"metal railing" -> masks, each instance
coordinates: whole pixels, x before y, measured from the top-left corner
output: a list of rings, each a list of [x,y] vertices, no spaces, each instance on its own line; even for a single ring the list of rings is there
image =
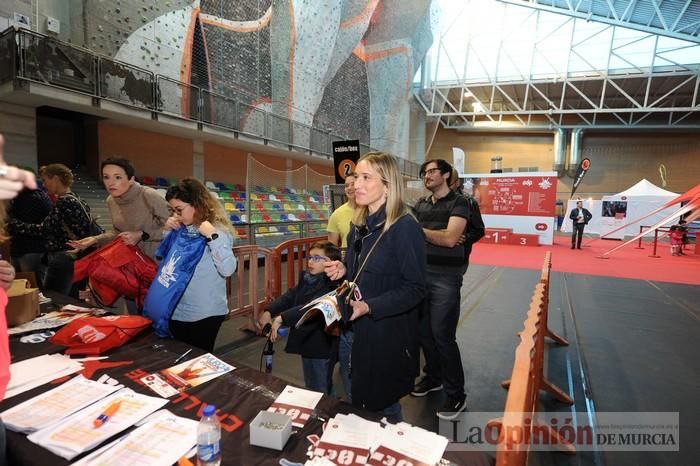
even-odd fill
[[[350,136],[340,136],[329,130],[315,127],[259,108],[243,101],[154,73],[136,66],[96,54],[92,51],[25,29],[16,29],[11,27],[0,34],[0,84],[17,79],[58,87],[131,106],[238,132],[289,146],[300,150],[311,151],[328,156],[332,155],[332,141],[354,139]],[[369,146],[363,142],[362,150],[370,150]]]

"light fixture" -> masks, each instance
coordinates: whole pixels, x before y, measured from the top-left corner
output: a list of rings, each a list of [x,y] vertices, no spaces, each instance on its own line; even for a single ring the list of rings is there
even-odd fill
[[[472,92],[468,90],[464,90],[463,95],[464,98],[474,97],[473,96]]]
[[[473,112],[481,113],[485,112],[485,110],[483,106],[480,102],[476,102],[472,103]]]

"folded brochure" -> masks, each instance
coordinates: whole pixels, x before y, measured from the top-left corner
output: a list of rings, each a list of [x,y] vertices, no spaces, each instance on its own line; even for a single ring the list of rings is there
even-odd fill
[[[146,376],[141,379],[148,387],[163,397],[168,398],[184,390],[189,387],[195,387],[231,371],[236,368],[228,364],[208,352],[207,354],[186,361],[157,373]]]

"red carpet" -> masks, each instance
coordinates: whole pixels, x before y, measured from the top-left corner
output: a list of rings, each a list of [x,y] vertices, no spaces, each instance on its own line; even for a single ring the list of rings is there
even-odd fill
[[[531,247],[478,243],[474,246],[470,259],[471,264],[487,265],[531,269],[541,269],[545,251],[552,250],[552,271],[574,273],[696,285],[700,284],[700,255],[693,254],[695,244],[687,245],[684,256],[671,256],[668,243],[660,243],[657,252],[660,258],[649,257],[652,252],[652,244],[643,244],[644,249],[635,249],[636,244],[629,245],[611,254],[609,259],[600,259],[596,257],[622,243],[616,241],[585,239],[581,250],[571,250],[569,237],[555,236],[555,244],[551,246],[546,245]]]

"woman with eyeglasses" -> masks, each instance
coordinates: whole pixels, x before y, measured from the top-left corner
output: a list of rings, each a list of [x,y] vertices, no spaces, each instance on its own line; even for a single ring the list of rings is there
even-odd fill
[[[357,207],[348,239],[348,248],[344,262],[331,260],[325,264],[326,274],[333,280],[344,278],[355,284],[347,298],[342,300],[343,322],[339,352],[341,374],[346,390],[350,395],[352,404],[384,414],[390,422],[399,422],[402,418],[399,399],[411,392],[419,367],[418,338],[418,312],[426,290],[426,267],[425,242],[422,230],[405,203],[403,193],[403,181],[395,157],[382,152],[370,152],[359,159],[355,172],[355,200]]]
[[[172,214],[166,222],[164,232],[164,245],[173,243],[166,243],[168,235],[172,235],[179,230],[184,229],[179,234],[187,238],[187,242],[204,242],[203,251],[185,288],[170,317],[169,326],[170,333],[177,339],[208,351],[212,351],[221,325],[228,312],[228,304],[226,286],[226,279],[236,271],[237,262],[232,250],[233,242],[233,228],[220,202],[214,198],[201,182],[193,178],[186,178],[167,190],[166,199]],[[170,251],[160,247],[157,253],[162,258],[170,257],[172,261],[168,264],[161,264],[154,283],[178,279],[174,269],[178,262],[188,260],[182,256],[167,255]]]

